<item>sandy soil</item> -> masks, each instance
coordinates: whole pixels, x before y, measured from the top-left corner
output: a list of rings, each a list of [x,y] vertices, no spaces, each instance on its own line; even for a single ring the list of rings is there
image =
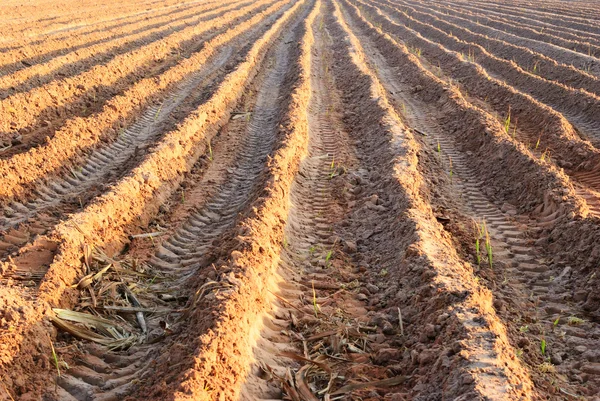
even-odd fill
[[[600,278],[596,272],[600,255],[600,9],[596,3],[553,1],[538,4],[525,1],[302,0],[212,1],[134,0],[128,1],[6,1],[0,9],[0,206],[0,400],[442,400],[599,400],[600,386]]]

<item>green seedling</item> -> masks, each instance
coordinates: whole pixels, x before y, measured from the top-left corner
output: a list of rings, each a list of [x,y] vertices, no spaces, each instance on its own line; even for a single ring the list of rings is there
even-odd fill
[[[468,56],[468,60],[473,63],[475,62],[475,54],[473,50],[471,49],[469,49]]]
[[[330,163],[330,168],[329,179],[332,179],[334,177],[336,169],[335,166],[335,158],[333,158],[331,164]]]
[[[318,319],[319,306],[317,302],[315,289],[314,286],[314,282],[313,280],[312,284],[313,302],[313,306],[316,319],[317,317]]]
[[[487,229],[487,227],[485,227],[485,246],[488,258],[488,260],[490,268],[494,267],[493,266],[493,260],[492,247],[490,238],[489,233]]]
[[[309,253],[311,256],[314,255],[317,249],[318,248],[314,245],[309,248]]]
[[[536,61],[536,63],[534,65],[532,70],[533,74],[537,75],[539,72],[539,64],[537,63],[540,63]]]
[[[61,377],[60,364],[57,354],[53,345],[52,341],[50,339],[51,350],[52,354],[53,362],[56,368],[58,377]]]
[[[439,140],[437,142],[437,153],[441,153],[441,146]]]
[[[537,150],[539,146],[541,139],[541,133],[540,136],[538,138],[534,149]]]
[[[157,121],[158,117],[159,117],[160,113],[162,110],[163,104],[161,104],[156,113],[154,117],[154,121]]]
[[[560,320],[560,316],[558,317],[557,317],[553,323],[553,326],[556,327],[558,326]]]
[[[504,121],[504,129],[507,134],[509,134],[511,119],[511,114],[510,105],[509,107],[507,115],[507,116]]]
[[[547,148],[542,154],[540,158],[541,161],[546,161],[547,157],[549,160],[549,153]]]
[[[325,263],[327,267],[330,265],[330,262],[333,256],[333,250],[329,250],[327,254],[326,253]]]
[[[540,344],[540,349],[543,356],[546,356],[546,350],[547,344],[545,340],[545,339],[542,338]]]
[[[412,45],[409,49],[410,52],[419,57],[421,57],[422,51],[422,49],[416,47],[412,47]]]
[[[477,262],[479,266],[481,263],[481,241],[483,241],[485,250],[487,255],[488,261],[490,268],[494,267],[493,266],[493,254],[491,242],[491,238],[488,231],[485,221],[480,224],[482,225],[477,225],[478,235],[475,242]]]
[[[524,325],[519,328],[519,330],[521,333],[525,333],[529,331],[529,327],[528,325]]]

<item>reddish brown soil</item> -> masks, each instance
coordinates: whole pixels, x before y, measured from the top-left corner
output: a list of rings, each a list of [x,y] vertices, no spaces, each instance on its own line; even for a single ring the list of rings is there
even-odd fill
[[[600,123],[600,8],[594,3],[508,1],[318,0],[204,1],[132,0],[126,2],[7,0],[0,11],[0,206],[0,400],[439,400],[599,400],[600,386],[600,275]],[[80,313],[88,323],[70,321],[64,309]]]

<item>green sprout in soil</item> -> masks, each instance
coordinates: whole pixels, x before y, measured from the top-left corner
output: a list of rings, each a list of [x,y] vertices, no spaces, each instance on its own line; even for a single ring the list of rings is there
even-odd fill
[[[504,129],[507,134],[509,134],[510,127],[511,121],[511,110],[509,105],[507,116],[504,121]]]
[[[537,150],[539,146],[541,138],[541,133],[537,140],[535,147],[535,150]]]
[[[154,121],[158,121],[157,120],[162,110],[163,104],[161,104],[156,113],[154,117]]]
[[[329,250],[327,254],[326,253],[325,263],[327,267],[329,267],[331,260],[333,256],[333,250]]]
[[[314,286],[314,281],[312,284],[313,301],[313,305],[315,316],[315,317],[319,318],[318,317],[319,306],[317,302],[315,289]]]
[[[546,349],[547,345],[546,340],[542,338],[540,344],[540,349],[543,356],[546,356]]]
[[[437,153],[441,153],[441,146],[439,140],[437,142],[437,147],[436,149]]]
[[[473,63],[475,62],[475,56],[474,52],[470,47],[468,54],[468,60]]]
[[[524,325],[519,328],[519,330],[521,333],[525,333],[529,331],[529,327],[528,325]]]
[[[481,263],[481,258],[482,254],[481,249],[481,242],[483,241],[484,248],[487,256],[490,268],[494,267],[493,266],[493,252],[491,242],[491,238],[485,221],[477,226],[478,232],[475,243],[477,264],[480,265]]]
[[[415,47],[409,47],[409,51],[415,55],[419,57],[420,57],[422,53],[422,49]]]
[[[52,354],[53,362],[56,368],[58,377],[61,377],[60,364],[54,347],[52,341],[50,341],[51,349]]]
[[[334,177],[336,169],[335,166],[335,158],[333,158],[331,163],[330,166],[330,170],[329,179],[332,179]]]
[[[555,327],[557,327],[559,323],[560,319],[560,316],[559,316],[554,320],[553,325]]]

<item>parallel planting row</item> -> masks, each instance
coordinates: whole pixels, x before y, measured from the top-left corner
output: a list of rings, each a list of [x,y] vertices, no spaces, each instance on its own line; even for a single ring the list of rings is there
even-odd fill
[[[554,1],[533,6],[531,2],[374,0],[132,1],[121,4],[66,2],[50,6],[45,17],[41,1],[21,7],[8,2],[4,13],[35,26],[25,35],[13,21],[0,22],[8,34],[0,44],[0,258],[0,394],[6,399],[83,400],[181,400],[494,399],[591,399],[600,392],[600,300],[596,270],[600,249],[600,10],[592,4]]]

